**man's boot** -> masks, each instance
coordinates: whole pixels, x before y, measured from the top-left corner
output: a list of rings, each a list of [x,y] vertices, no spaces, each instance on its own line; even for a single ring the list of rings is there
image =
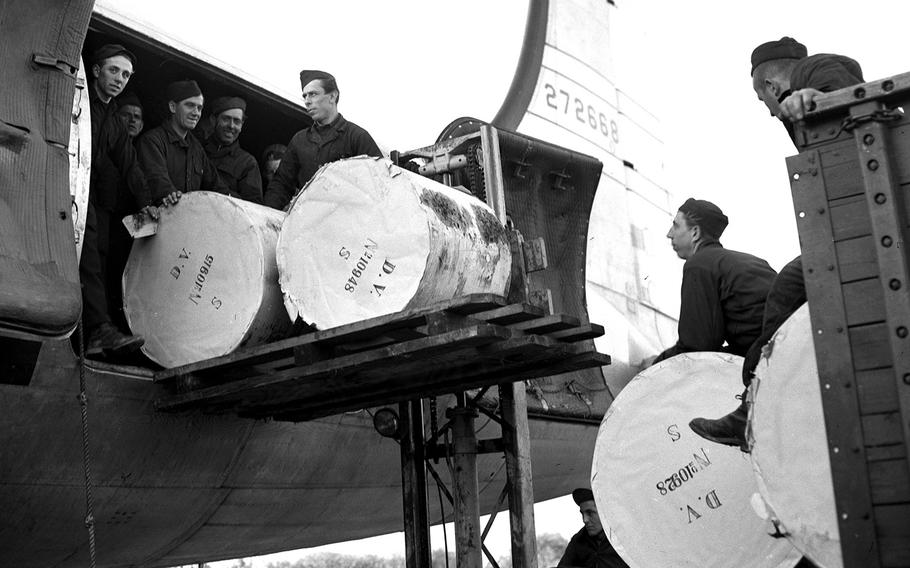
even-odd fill
[[[144,344],[144,340],[141,336],[123,334],[110,323],[102,323],[91,332],[86,343],[86,348],[85,353],[86,357],[95,359],[103,357],[107,355],[122,354],[133,352]]]
[[[717,419],[696,418],[690,421],[689,425],[691,430],[703,438],[721,444],[731,446],[739,446],[744,453],[749,451],[745,436],[745,432],[748,414],[748,409],[744,393],[743,400],[737,409],[729,414]]]

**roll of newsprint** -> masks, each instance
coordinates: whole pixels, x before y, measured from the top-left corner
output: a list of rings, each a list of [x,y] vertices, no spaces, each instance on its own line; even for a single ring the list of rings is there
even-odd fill
[[[277,256],[281,286],[289,315],[323,329],[431,304],[474,293],[507,294],[511,268],[511,257],[506,230],[486,204],[470,195],[405,170],[384,159],[361,157],[326,164],[317,172],[291,204],[278,241]]]
[[[124,311],[131,330],[146,339],[142,351],[152,360],[167,368],[227,354],[242,346],[254,345],[285,336],[292,326],[283,307],[275,258],[275,248],[284,212],[216,193],[200,191],[184,194],[175,206],[161,209],[157,235],[135,240],[123,277]]]
[[[791,568],[801,555],[785,538],[773,538],[774,526],[756,514],[750,501],[759,490],[748,456],[735,447],[722,446],[701,438],[689,429],[688,422],[695,417],[719,417],[733,410],[739,402],[733,396],[742,390],[740,377],[742,358],[735,355],[707,352],[682,354],[656,364],[637,375],[618,395],[604,417],[597,438],[592,470],[592,487],[602,524],[615,548],[631,567],[718,568]]]
[[[758,365],[752,387],[754,401],[750,412],[751,456],[761,495],[769,513],[779,525],[780,532],[787,535],[797,548],[821,568],[842,568],[843,563],[822,399],[808,308],[806,303],[784,323],[771,340],[770,349],[765,349]]]

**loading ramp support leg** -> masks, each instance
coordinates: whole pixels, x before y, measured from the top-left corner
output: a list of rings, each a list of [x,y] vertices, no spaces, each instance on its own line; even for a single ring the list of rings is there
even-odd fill
[[[431,560],[426,471],[424,463],[425,454],[424,424],[422,403],[419,399],[399,403],[400,427],[400,445],[402,472],[402,486],[404,527],[406,560],[406,568],[423,568],[431,566]]]

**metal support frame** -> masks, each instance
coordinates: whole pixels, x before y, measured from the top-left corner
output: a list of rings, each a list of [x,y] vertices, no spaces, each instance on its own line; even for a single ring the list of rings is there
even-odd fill
[[[430,565],[430,552],[426,475],[427,469],[454,504],[457,568],[481,568],[483,553],[495,567],[495,562],[482,543],[494,519],[481,531],[480,526],[479,491],[476,463],[477,453],[499,446],[495,440],[477,441],[474,424],[479,409],[488,415],[492,414],[459,392],[457,406],[448,410],[449,423],[443,429],[451,428],[452,444],[449,449],[454,461],[453,491],[446,490],[432,465],[425,462],[427,455],[421,402],[416,400],[400,404],[402,472],[407,568],[422,568]],[[514,568],[537,568],[536,534],[534,521],[530,442],[524,383],[506,383],[499,385],[501,417],[495,419],[502,429],[501,447],[505,455],[507,478],[499,503],[508,495],[510,517],[512,564]],[[497,130],[485,124],[480,130],[487,201],[501,222],[506,223],[505,198]],[[429,441],[431,453],[438,456],[441,447],[438,442],[439,432]],[[509,298],[515,301],[528,301],[526,289],[520,298]]]
[[[530,449],[530,438],[524,385],[519,383],[507,383],[499,386],[500,400],[503,415],[507,424],[502,430],[504,444],[508,482],[512,556],[512,568],[537,568],[536,532],[533,508],[534,501]]]
[[[458,568],[482,568],[479,496],[479,490],[476,464],[477,442],[474,430],[474,422],[477,412],[473,409],[460,404],[448,410],[448,416],[452,420],[454,467],[453,475],[455,522],[456,559]]]
[[[406,561],[406,568],[424,568],[430,566],[431,558],[427,489],[424,449],[423,415],[422,402],[418,399],[399,403],[403,509]]]

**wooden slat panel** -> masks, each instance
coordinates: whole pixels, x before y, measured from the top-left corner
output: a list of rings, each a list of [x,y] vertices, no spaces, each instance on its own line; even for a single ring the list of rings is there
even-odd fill
[[[362,365],[375,367],[381,362],[392,358],[427,350],[441,349],[443,345],[451,346],[466,343],[474,344],[478,341],[496,341],[506,339],[510,333],[505,329],[485,324],[437,336],[405,342],[366,352],[349,355],[272,375],[256,377],[182,394],[160,402],[159,409],[172,409],[193,404],[205,399],[235,395],[248,395],[249,391],[261,390],[271,386],[306,377],[338,373],[341,369],[354,368]]]
[[[579,326],[580,323],[578,318],[562,314],[558,314],[532,320],[511,325],[511,329],[523,331],[530,333],[544,334],[563,330]]]
[[[896,412],[899,408],[897,389],[892,368],[887,368],[856,372],[856,379],[859,390],[861,413],[866,414]]]
[[[298,378],[281,385],[277,392],[263,401],[251,401],[244,398],[240,407],[244,409],[272,412],[291,406],[318,404],[318,398],[340,397],[357,406],[355,401],[363,400],[364,405],[368,404],[379,394],[386,395],[392,392],[412,392],[418,388],[429,390],[431,385],[452,384],[466,389],[468,382],[475,375],[493,370],[507,375],[509,365],[480,355],[482,349],[464,350],[471,345],[455,345],[439,342],[438,349],[424,350],[411,360],[403,360],[390,357],[383,359],[371,358],[374,362],[367,367],[351,366],[329,376],[312,376]],[[539,362],[547,358],[546,350],[554,344],[538,336],[527,336],[502,342],[493,351],[502,353],[503,358],[515,356],[519,364]],[[569,346],[562,346],[564,354]]]
[[[604,335],[604,327],[596,324],[585,324],[574,328],[548,333],[547,337],[561,341],[572,342],[596,338]]]
[[[903,443],[884,446],[866,447],[866,458],[869,463],[879,461],[883,461],[899,459],[906,459],[907,455],[907,450]]]
[[[882,566],[890,568],[905,568],[910,565],[910,521],[910,504],[902,504],[898,505],[884,505],[875,507],[874,512],[876,532],[879,536],[879,545],[882,561]]]
[[[548,359],[557,359],[566,354],[574,352],[579,348],[556,343],[539,336],[525,336],[508,340],[489,346],[482,346],[472,349],[460,349],[456,346],[441,348],[434,353],[424,351],[419,358],[388,360],[362,368],[352,367],[349,373],[342,375],[333,375],[329,381],[317,376],[299,378],[286,388],[291,392],[269,399],[259,406],[265,409],[285,400],[290,400],[292,404],[310,406],[315,398],[339,395],[352,400],[360,398],[368,400],[370,396],[364,392],[382,390],[389,392],[395,389],[407,391],[417,385],[425,387],[431,384],[458,384],[466,389],[467,382],[475,375],[496,371],[505,374],[525,363],[538,364]],[[257,406],[244,398],[242,406],[246,408]]]
[[[879,276],[879,269],[875,253],[874,242],[872,235],[860,237],[837,242],[835,246],[841,281],[845,283],[853,281],[875,277]]]
[[[538,318],[547,315],[546,311],[534,305],[521,303],[517,303],[486,311],[473,314],[470,317],[477,320],[499,325],[508,325]]]
[[[162,371],[156,373],[156,383],[176,376],[196,372],[207,368],[222,367],[232,364],[250,364],[269,361],[277,357],[292,355],[293,347],[316,342],[324,342],[332,344],[347,343],[374,338],[386,331],[415,327],[426,324],[426,315],[445,310],[455,313],[468,314],[486,311],[504,305],[504,298],[490,294],[475,294],[457,298],[446,302],[403,312],[381,316],[355,323],[315,332],[265,345],[248,348],[220,357]]]
[[[870,415],[862,417],[863,438],[866,446],[874,446],[896,444],[903,443],[902,425],[899,413],[894,412],[890,413]]]
[[[884,300],[881,284],[878,278],[874,278],[845,284],[842,286],[842,290],[848,325],[852,326],[883,322],[886,318]]]
[[[891,353],[889,347],[887,327],[883,324],[866,325],[849,329],[850,342],[854,360],[854,367],[857,371],[888,367],[892,365]]]
[[[435,383],[431,385],[421,385],[418,389],[422,396],[431,396],[447,394],[466,388],[476,388],[489,385],[505,378],[512,381],[530,380],[541,376],[582,370],[609,364],[609,358],[599,353],[586,353],[556,362],[553,367],[542,368],[540,364],[526,363],[509,370],[507,378],[502,372],[490,372],[472,377],[469,381],[458,380]],[[320,401],[314,404],[303,404],[293,410],[271,415],[277,420],[298,422],[347,411],[373,406],[388,404],[407,396],[408,391],[401,389],[382,391],[384,392],[368,397],[354,398],[338,398]],[[243,416],[262,418],[263,414],[261,410],[253,409]]]
[[[820,382],[828,386],[821,391],[839,527],[845,566],[869,565],[869,549],[875,549],[876,536],[871,517],[872,506],[857,393],[854,383],[854,358],[857,351],[852,348],[840,286],[840,278],[834,246],[837,214],[828,206],[822,176],[812,174],[817,171],[819,160],[817,151],[808,151],[787,159],[802,251],[802,260]]]
[[[826,192],[828,201],[856,195],[864,194],[864,187],[856,153],[855,143],[851,137],[829,145],[819,152]]]
[[[834,233],[834,240],[838,241],[871,235],[872,227],[869,211],[865,195],[858,195],[830,202],[830,211]],[[910,201],[907,197],[908,185],[903,185],[900,189],[904,197],[905,214],[910,215],[910,211],[905,210],[910,207]]]
[[[880,461],[869,463],[869,475],[873,498],[873,503],[877,505],[910,502],[910,469],[908,469],[906,460],[901,459],[896,460]],[[910,517],[906,521],[910,525]]]
[[[871,234],[871,224],[864,194],[831,202],[830,209],[832,227],[835,241],[855,238]]]
[[[308,381],[302,385],[303,395],[283,406],[273,405],[268,402],[258,405],[243,405],[240,410],[252,416],[284,415],[293,414],[310,416],[337,413],[340,409],[351,410],[393,402],[418,392],[423,396],[439,395],[493,384],[496,379],[522,380],[555,372],[563,372],[588,367],[602,355],[594,353],[585,353],[556,360],[541,359],[543,352],[535,338],[510,339],[508,348],[515,351],[523,350],[526,355],[522,361],[505,368],[487,363],[475,363],[462,372],[421,375],[413,368],[404,380],[379,376],[368,382],[361,382],[357,385],[346,384],[341,388],[326,381]],[[570,352],[576,348],[564,346]],[[362,377],[354,377],[355,380],[361,381]]]

